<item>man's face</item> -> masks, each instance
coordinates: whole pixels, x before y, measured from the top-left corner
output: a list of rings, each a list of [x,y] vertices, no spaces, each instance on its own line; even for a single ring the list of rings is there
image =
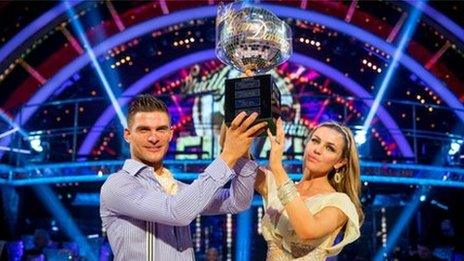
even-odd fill
[[[131,158],[139,161],[147,165],[154,167],[155,169],[161,166],[162,161],[168,150],[170,141],[171,141],[173,133],[170,127],[170,120],[167,114],[168,113],[155,111],[156,112],[137,112],[133,117],[132,124],[125,129],[124,138],[130,144]]]

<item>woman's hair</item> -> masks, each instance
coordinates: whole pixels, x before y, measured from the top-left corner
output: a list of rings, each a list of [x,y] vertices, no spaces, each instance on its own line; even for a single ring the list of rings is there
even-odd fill
[[[343,177],[339,183],[335,182],[334,177],[336,170],[332,169],[328,174],[328,181],[337,192],[342,192],[348,195],[355,206],[358,214],[360,223],[362,223],[364,219],[364,215],[359,197],[361,192],[360,170],[360,166],[357,148],[352,132],[349,128],[334,121],[326,122],[320,124],[313,129],[310,134],[308,140],[310,140],[313,134],[318,128],[323,127],[329,128],[338,132],[344,137],[345,144],[342,155],[347,161],[345,165],[338,170],[338,173]],[[305,169],[305,160],[303,160],[303,172]],[[302,179],[306,178],[304,175]]]

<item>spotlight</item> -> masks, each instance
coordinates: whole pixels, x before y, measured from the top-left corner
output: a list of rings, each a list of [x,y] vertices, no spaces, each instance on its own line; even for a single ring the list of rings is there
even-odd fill
[[[359,146],[365,143],[366,141],[366,131],[362,129],[361,130],[357,130],[355,133],[355,137],[354,138],[357,145]]]
[[[51,227],[52,231],[56,231],[55,232],[59,231],[59,229],[57,225],[56,226],[56,222],[57,221],[53,220],[51,222]]]
[[[448,210],[448,206],[442,203],[435,200],[431,200],[431,204],[437,206],[437,207],[442,209],[444,210]]]
[[[42,148],[40,136],[31,136],[30,138],[29,136],[30,141],[30,145],[33,150],[37,152],[42,152],[43,150],[43,146]]]
[[[454,155],[458,153],[461,147],[461,145],[463,142],[463,140],[452,140],[450,147],[450,150],[448,152],[449,155]]]
[[[420,199],[421,202],[424,202],[426,199],[426,195],[421,195],[419,199]]]

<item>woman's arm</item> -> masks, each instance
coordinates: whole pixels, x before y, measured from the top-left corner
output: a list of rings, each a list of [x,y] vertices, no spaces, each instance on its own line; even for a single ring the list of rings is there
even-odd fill
[[[317,239],[330,234],[344,225],[347,220],[347,216],[339,208],[330,206],[325,208],[313,215],[309,210],[304,201],[300,196],[298,196],[285,205],[285,209],[289,217],[290,222],[293,228],[300,239],[303,240]],[[281,169],[271,168],[271,170],[275,178],[277,187],[279,187],[290,178],[288,176],[283,167]]]
[[[336,207],[326,207],[314,215],[310,212],[303,199],[298,195],[285,204],[285,209],[289,217],[292,226],[299,238],[303,240],[320,238],[324,236],[328,235],[344,225],[347,220],[347,216],[342,211]],[[268,129],[268,134],[271,144],[271,150],[269,162],[270,169],[275,179],[277,188],[279,188],[290,179],[282,165],[282,158],[285,138],[282,119],[278,119],[277,124],[277,132],[275,138]],[[294,186],[293,181],[290,186]]]

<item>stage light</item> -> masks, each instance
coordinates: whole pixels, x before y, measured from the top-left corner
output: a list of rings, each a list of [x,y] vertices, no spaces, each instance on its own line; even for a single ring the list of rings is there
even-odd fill
[[[39,184],[40,185],[31,186],[36,195],[43,204],[48,210],[54,218],[51,223],[52,229],[54,231],[62,229],[69,239],[74,240],[78,245],[81,251],[81,254],[86,257],[86,260],[98,260],[94,253],[91,250],[91,248],[85,237],[80,230],[72,217],[70,213],[63,205],[58,198],[54,191],[47,185]],[[56,226],[54,220],[56,220]]]
[[[116,96],[107,78],[107,77],[99,63],[96,55],[85,33],[84,29],[82,25],[78,19],[71,20],[71,24],[74,29],[78,35],[78,37],[82,44],[89,58],[102,85],[108,96],[121,124],[124,128],[127,127],[127,119],[122,111],[121,107],[118,103]],[[66,0],[63,2],[67,8],[67,12],[69,17],[76,17],[76,14],[71,4]],[[113,75],[108,75],[115,81],[120,77],[115,74]],[[116,61],[116,66],[118,66],[122,63]]]
[[[448,154],[452,156],[453,155],[457,154],[459,151],[461,147],[461,145],[463,142],[463,140],[452,140],[451,145],[450,143],[450,148],[448,152]]]
[[[374,259],[376,261],[381,261],[385,260],[385,257],[390,255],[391,252],[397,244],[398,241],[405,228],[406,228],[419,207],[421,202],[425,202],[427,195],[429,191],[428,187],[423,186],[417,190],[411,197],[410,201],[406,204],[402,212],[395,223],[390,231],[388,239],[385,246],[380,248],[377,252]]]
[[[447,211],[449,209],[448,206],[442,203],[435,200],[431,200],[430,204],[431,203],[433,205],[437,206],[437,207]]]
[[[10,135],[18,131],[19,129],[15,127],[15,128],[12,129],[4,132],[2,133],[0,133],[0,139],[2,139],[2,138]]]
[[[200,252],[201,248],[201,237],[202,233],[201,226],[201,215],[197,215],[195,225],[196,228],[194,237],[195,245],[195,252]]]
[[[29,137],[29,140],[31,148],[36,152],[40,152],[39,153],[43,151],[42,143],[40,137],[41,136],[35,135],[37,136],[33,136]]]
[[[359,146],[363,145],[366,141],[366,131],[363,129],[359,130],[356,130],[355,132],[355,136],[354,138],[357,145],[358,146]]]
[[[51,223],[51,227],[52,231],[56,231],[55,232],[59,231],[59,227],[56,225],[56,221],[54,220],[52,220]]]
[[[421,195],[420,197],[420,201],[423,202],[426,200],[426,195]]]
[[[405,25],[405,27],[399,40],[399,43],[393,55],[393,59],[390,64],[384,77],[382,80],[380,87],[375,97],[374,101],[363,125],[363,129],[367,131],[370,127],[373,119],[386,91],[388,88],[395,72],[400,63],[400,58],[404,55],[403,52],[407,47],[410,40],[417,26],[417,22],[420,18],[421,12],[419,8],[413,8],[413,9]],[[424,5],[426,3],[422,2],[418,6]]]
[[[19,132],[21,136],[25,138],[29,136],[29,134],[24,130],[12,119],[10,117],[7,113],[7,112],[0,108],[0,123],[3,121],[13,128],[11,131],[13,132],[6,131],[8,132],[6,132],[1,134],[1,136],[2,138],[7,136],[17,131]],[[1,153],[0,156],[1,158]]]

